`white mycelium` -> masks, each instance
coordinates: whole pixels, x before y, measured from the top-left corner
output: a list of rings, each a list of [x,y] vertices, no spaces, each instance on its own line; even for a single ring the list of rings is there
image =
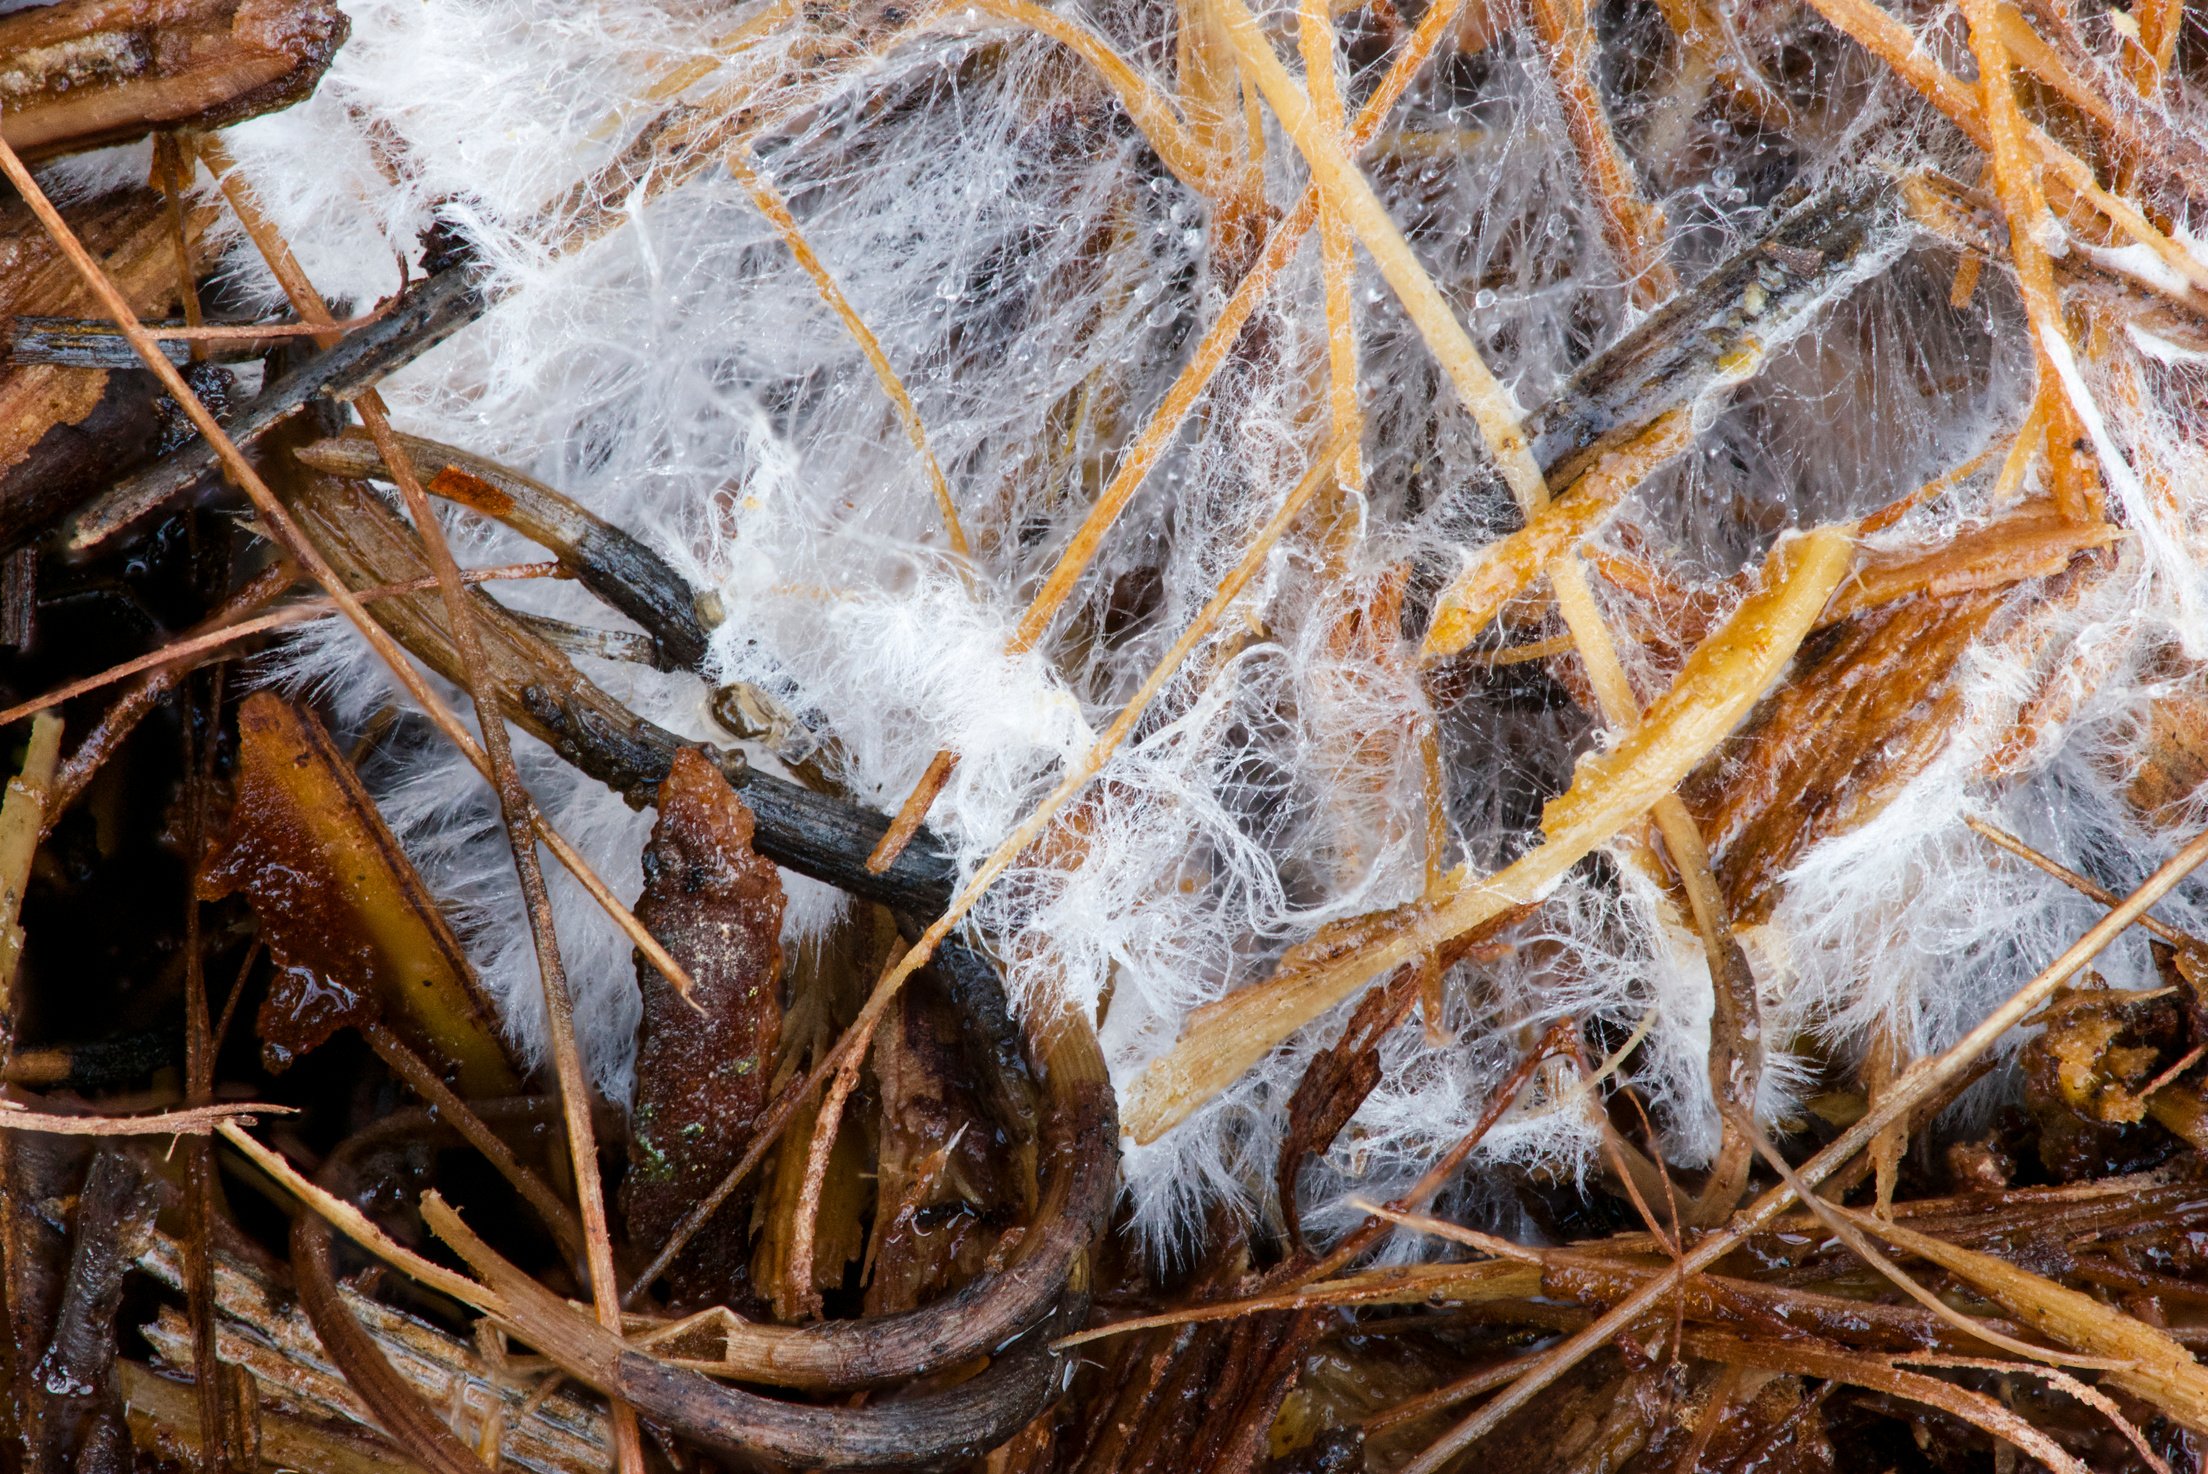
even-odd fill
[[[992,8],[549,6],[529,0],[351,0],[352,37],[312,100],[229,133],[232,155],[325,294],[362,308],[392,291],[424,228],[442,219],[474,244],[499,305],[385,387],[399,425],[525,469],[655,545],[724,608],[705,679],[585,659],[585,670],[642,713],[687,736],[729,742],[706,710],[712,684],[751,681],[838,742],[850,791],[893,810],[940,748],[961,759],[930,820],[969,867],[1007,835],[1104,728],[1330,437],[1325,293],[1313,231],[1034,651],[1007,654],[1023,612],[1308,171],[1262,102],[1184,120],[1192,137],[1246,171],[1204,195],[1169,171],[1091,61]],[[1179,1037],[1193,1010],[1254,982],[1319,925],[1413,899],[1425,881],[1422,733],[1433,709],[1412,655],[1436,579],[1519,519],[1469,413],[1364,253],[1354,285],[1365,489],[1295,528],[1083,799],[1079,868],[1037,850],[990,890],[974,921],[1011,962],[1015,996],[1054,987],[1094,1010],[1123,1092]],[[2149,829],[2119,796],[2147,705],[2203,657],[2200,367],[2146,335],[2066,367],[2099,417],[2117,565],[2059,598],[2027,579],[1959,664],[1951,735],[1897,799],[1800,859],[1772,916],[1743,937],[1765,999],[1766,1111],[1803,1087],[1811,1047],[1847,1060],[1875,1026],[1922,1050],[1951,1040],[2093,918],[2095,907],[1965,829],[1980,814],[2122,892],[2169,850],[2183,822]],[[1628,499],[1590,546],[1651,555],[1725,605],[1785,530],[1858,517],[2004,441],[2032,392],[2031,331],[2005,268],[1953,307],[1954,251],[1898,222],[1882,225],[1877,262],[1811,312],[1753,380],[1696,406],[1696,445]],[[1717,1138],[1707,1074],[1711,981],[1685,913],[1624,861],[1580,865],[1532,917],[1452,973],[1442,1043],[1413,1016],[1386,1040],[1382,1082],[1302,1190],[1310,1223],[1348,1222],[1347,1197],[1396,1189],[1468,1128],[1529,1039],[1567,1013],[1639,1046],[1619,1067],[1651,1103],[1675,1164],[1705,1161]],[[1465,26],[1425,65],[1361,162],[1378,195],[1518,406],[1531,410],[1639,319],[1530,30],[1499,8],[1492,42]],[[1715,82],[1647,5],[1601,11],[1611,117],[1686,283],[1764,231],[1788,187],[1934,167],[1974,179],[1978,153],[1912,93],[1806,11],[1742,12],[1733,44],[1766,74]],[[1575,703],[1569,657],[1440,681],[1451,864],[1485,871],[1512,859],[1598,729]],[[556,203],[667,105],[648,94],[678,64],[716,55],[681,100],[720,107],[742,90],[745,146],[907,385],[972,552],[954,554],[926,464],[859,345],[714,148],[679,182],[648,174],[594,241],[570,246]],[[427,741],[389,750],[369,772],[392,822],[463,926],[518,1038],[542,1042],[537,974],[490,793],[447,749]],[[1161,1239],[1219,1198],[1268,1213],[1288,1094],[1347,1013],[1330,1012],[1125,1166],[1139,1225]],[[625,1092],[638,1010],[629,947],[565,876],[553,880],[587,1054],[609,1092]],[[633,896],[650,818],[524,741],[531,789],[615,889]],[[1055,12],[1102,38],[1161,99],[1187,95],[1181,22],[1218,1],[1097,3]],[[1595,1159],[1585,1095],[1566,1069],[1529,1094],[1474,1159],[1550,1163],[1569,1176]],[[392,696],[390,678],[349,632],[325,625],[287,659],[356,721]],[[1994,517],[1999,455],[1878,537],[1917,548]],[[1380,7],[1343,14],[1336,77],[1354,110],[1402,46],[1417,6],[1384,26]],[[1680,655],[1646,636],[1647,606],[1599,578],[1594,586],[1644,697],[1662,690]],[[619,618],[563,584],[497,595],[584,624]],[[1986,776],[2020,711],[2054,689],[2029,755]],[[1955,15],[1913,15],[1933,52],[1971,75]],[[799,881],[790,927],[817,934],[842,902]],[[452,519],[473,559],[530,556],[516,540]],[[1258,17],[1299,79],[1296,13],[1276,6]],[[2152,979],[2142,940],[2101,961],[2118,984]],[[277,301],[248,245],[229,240],[228,269]],[[1409,569],[1411,617],[1400,629],[1383,612]],[[2108,264],[2149,277],[2168,268],[2099,246]],[[2175,83],[2167,102],[2181,127],[2198,113]]]

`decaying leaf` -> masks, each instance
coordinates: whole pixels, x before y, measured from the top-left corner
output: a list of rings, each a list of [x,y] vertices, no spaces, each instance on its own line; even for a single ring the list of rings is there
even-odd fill
[[[285,1062],[319,1045],[339,1029],[381,1017],[422,1053],[449,1071],[464,1094],[503,1095],[518,1087],[518,1075],[499,1042],[491,1006],[482,995],[458,941],[352,770],[312,714],[267,692],[258,692],[240,705],[237,792],[228,841],[202,872],[198,888],[204,900],[244,892],[279,969],[260,1011],[260,1028],[271,1062]]]
[[[689,972],[694,989],[687,1003],[647,962],[637,968],[643,1003],[630,1138],[630,1169],[621,1191],[631,1241],[654,1247],[742,1156],[754,1121],[766,1104],[782,1027],[780,937],[785,898],[777,869],[752,848],[753,817],[712,761],[688,747],[678,752],[659,794],[658,817],[645,858],[646,883],[636,914]],[[724,1203],[713,1223],[691,1240],[666,1273],[675,1305],[683,1308],[726,1301],[742,1289],[748,1257],[748,1194]]]
[[[2165,1065],[2176,1060],[2187,1045],[2186,1010],[2178,998],[2166,995],[2138,999],[2116,990],[2097,988],[2059,994],[2044,1028],[2027,1043],[2021,1055],[2025,1081],[2025,1103],[2039,1127],[2039,1152],[2043,1163],[2059,1182],[2097,1177],[2152,1165],[2170,1152],[2169,1138],[2144,1122],[2150,1107],[2147,1091]]]

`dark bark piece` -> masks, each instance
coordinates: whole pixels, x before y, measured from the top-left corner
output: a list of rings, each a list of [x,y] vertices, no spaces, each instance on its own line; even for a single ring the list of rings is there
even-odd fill
[[[637,961],[643,1008],[630,1129],[630,1168],[621,1188],[621,1203],[631,1243],[661,1243],[686,1213],[742,1156],[767,1096],[783,1020],[779,992],[784,895],[776,867],[753,849],[754,819],[713,762],[693,748],[678,750],[659,795],[659,815],[644,857],[645,883],[635,914],[689,972],[694,990],[686,1003],[649,962]],[[739,1296],[747,1277],[750,1195],[739,1191],[669,1267],[666,1276],[677,1309],[700,1308]]]
[[[0,358],[0,547],[12,546],[73,507],[123,471],[157,453],[162,425],[158,395],[149,375]],[[87,247],[141,315],[157,315],[170,305],[176,288],[176,259],[169,213],[160,195],[131,189],[71,209],[72,221]],[[0,206],[0,314],[83,314],[96,306],[81,281],[19,202]],[[196,240],[207,219],[203,211],[185,214],[186,237]]]
[[[880,1097],[876,1212],[867,1254],[870,1271],[864,1309],[874,1315],[911,1310],[978,1275],[1008,1229],[1032,1208],[1021,1185],[1033,1181],[1032,1141],[1020,1141],[990,1118],[972,1084],[984,1073],[969,1051],[970,1026],[950,1005],[933,979],[924,975],[911,979],[877,1032],[870,1058]]]
[[[290,105],[311,93],[349,29],[344,15],[328,0],[64,0],[0,18],[0,136],[29,160],[125,142],[168,127],[213,128]]]
[[[545,742],[569,762],[640,805],[651,800],[678,752],[691,744],[633,714],[581,674],[569,660],[480,590],[472,590],[487,672],[510,719]],[[740,752],[715,754],[757,821],[753,844],[768,859],[867,899],[924,917],[938,914],[952,893],[954,868],[940,840],[923,830],[885,873],[870,872],[865,861],[889,826],[890,817],[744,767]],[[304,530],[354,588],[363,588],[428,578],[431,572],[414,531],[363,484],[302,472],[289,495]],[[457,681],[462,671],[445,626],[441,600],[434,593],[379,599],[372,611],[404,646],[440,674]]]
[[[121,1420],[119,1397],[113,1374],[117,1346],[115,1321],[127,1272],[150,1243],[158,1201],[157,1180],[136,1158],[112,1149],[94,1157],[72,1223],[72,1252],[68,1274],[54,1316],[52,1336],[30,1375],[44,1402],[31,1431],[43,1467],[111,1467]]]
[[[35,638],[38,577],[38,556],[35,548],[19,547],[6,554],[0,562],[0,643],[20,649],[27,649]]]

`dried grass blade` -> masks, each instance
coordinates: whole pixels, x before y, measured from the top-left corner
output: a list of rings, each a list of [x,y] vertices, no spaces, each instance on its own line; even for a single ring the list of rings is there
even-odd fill
[[[756,168],[748,144],[739,144],[728,152],[727,165],[731,174],[770,223],[871,366],[886,396],[890,399],[923,466],[953,551],[965,559],[971,552],[945,473],[929,442],[927,432],[914,401],[878,339],[811,244],[782,195]]]
[[[505,1308],[497,1293],[396,1243],[358,1209],[305,1178],[285,1158],[258,1142],[234,1122],[218,1122],[213,1129],[278,1184],[361,1247],[424,1286],[489,1315],[502,1315]]]
[[[1474,552],[1437,603],[1420,651],[1421,662],[1434,662],[1457,654],[1478,636],[1510,600],[1518,596],[1549,566],[1595,530],[1626,495],[1663,464],[1693,442],[1690,412],[1674,409],[1617,450],[1604,455],[1563,496],[1532,517],[1522,528]]]
[[[2107,1371],[2120,1369],[2124,1363],[2098,1357],[2076,1357],[2020,1341],[1952,1308],[1914,1279],[1875,1247],[1860,1224],[1885,1221],[1877,1216],[1856,1214],[1811,1192],[1754,1121],[1735,1110],[1735,1123],[1755,1146],[1759,1154],[1792,1189],[1797,1199],[1857,1257],[1936,1316],[1972,1337],[2029,1361],[2046,1362]]]
[[[68,1115],[36,1110],[14,1100],[0,1099],[0,1129],[70,1136],[104,1137],[204,1135],[230,1122],[253,1124],[260,1116],[293,1114],[291,1107],[262,1103],[243,1102],[181,1108],[169,1111],[129,1116]]]
[[[1167,168],[1188,187],[1207,196],[1218,195],[1224,187],[1220,169],[1194,139],[1175,107],[1103,38],[1089,28],[1031,0],[973,0],[967,9],[991,15],[1052,39],[1087,63],[1113,94]]]
[[[1327,331],[1329,410],[1335,435],[1359,431],[1363,419],[1358,394],[1358,355],[1355,312],[1353,236],[1338,209],[1321,200],[1319,217],[1325,321]],[[1344,110],[1335,73],[1337,41],[1330,0],[1302,0],[1299,33],[1307,86],[1318,125],[1330,135],[1339,136],[1345,124]],[[1340,461],[1340,485],[1345,492],[1362,491],[1364,483],[1361,449],[1353,444]]]
[[[1617,141],[1596,83],[1595,69],[1599,48],[1585,0],[1530,0],[1530,11],[1581,172],[1601,214],[1603,235],[1630,283],[1634,301],[1645,309],[1677,291],[1677,276],[1663,257],[1666,224],[1662,211],[1643,197],[1631,163]]]
[[[1982,1429],[2060,1474],[2091,1474],[2090,1470],[2034,1425],[1993,1397],[1920,1373],[1903,1370],[1882,1359],[1836,1352],[1808,1344],[1750,1341],[1708,1332],[1692,1331],[1684,1339],[1684,1348],[1692,1355],[1733,1365],[1744,1365],[1857,1385],[1936,1408]]]
[[[25,939],[20,917],[23,899],[44,825],[43,820],[57,771],[61,724],[57,716],[42,715],[33,722],[22,769],[7,781],[5,799],[0,801],[0,1059],[12,1053],[17,1007],[13,989]]]
[[[1123,1334],[1237,1318],[1262,1313],[1327,1307],[1435,1303],[1464,1303],[1533,1297],[1542,1293],[1538,1264],[1491,1261],[1479,1263],[1401,1266],[1370,1270],[1277,1292],[1224,1301],[1198,1304],[1182,1309],[1098,1325],[1052,1342],[1053,1349],[1060,1350]]]

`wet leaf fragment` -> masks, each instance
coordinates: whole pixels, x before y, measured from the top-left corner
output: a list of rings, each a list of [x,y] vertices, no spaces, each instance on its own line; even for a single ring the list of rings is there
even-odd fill
[[[319,723],[306,710],[261,691],[240,707],[237,791],[228,840],[200,875],[199,894],[209,901],[243,891],[252,906],[278,971],[258,1017],[265,1050],[273,1066],[285,1065],[341,1029],[381,1018],[451,1076],[463,1095],[510,1095],[520,1079],[499,1042],[494,1017],[454,934],[353,771]]]
[[[693,990],[687,1002],[645,961],[637,967],[643,1004],[630,1135],[630,1169],[620,1192],[631,1242],[654,1247],[741,1157],[756,1119],[765,1106],[782,1026],[780,937],[785,898],[776,867],[752,848],[754,818],[714,763],[694,748],[679,750],[658,797],[658,819],[644,857],[646,883],[635,913],[691,975]],[[738,1193],[676,1259],[666,1274],[678,1307],[726,1301],[744,1286],[749,1198]]]

